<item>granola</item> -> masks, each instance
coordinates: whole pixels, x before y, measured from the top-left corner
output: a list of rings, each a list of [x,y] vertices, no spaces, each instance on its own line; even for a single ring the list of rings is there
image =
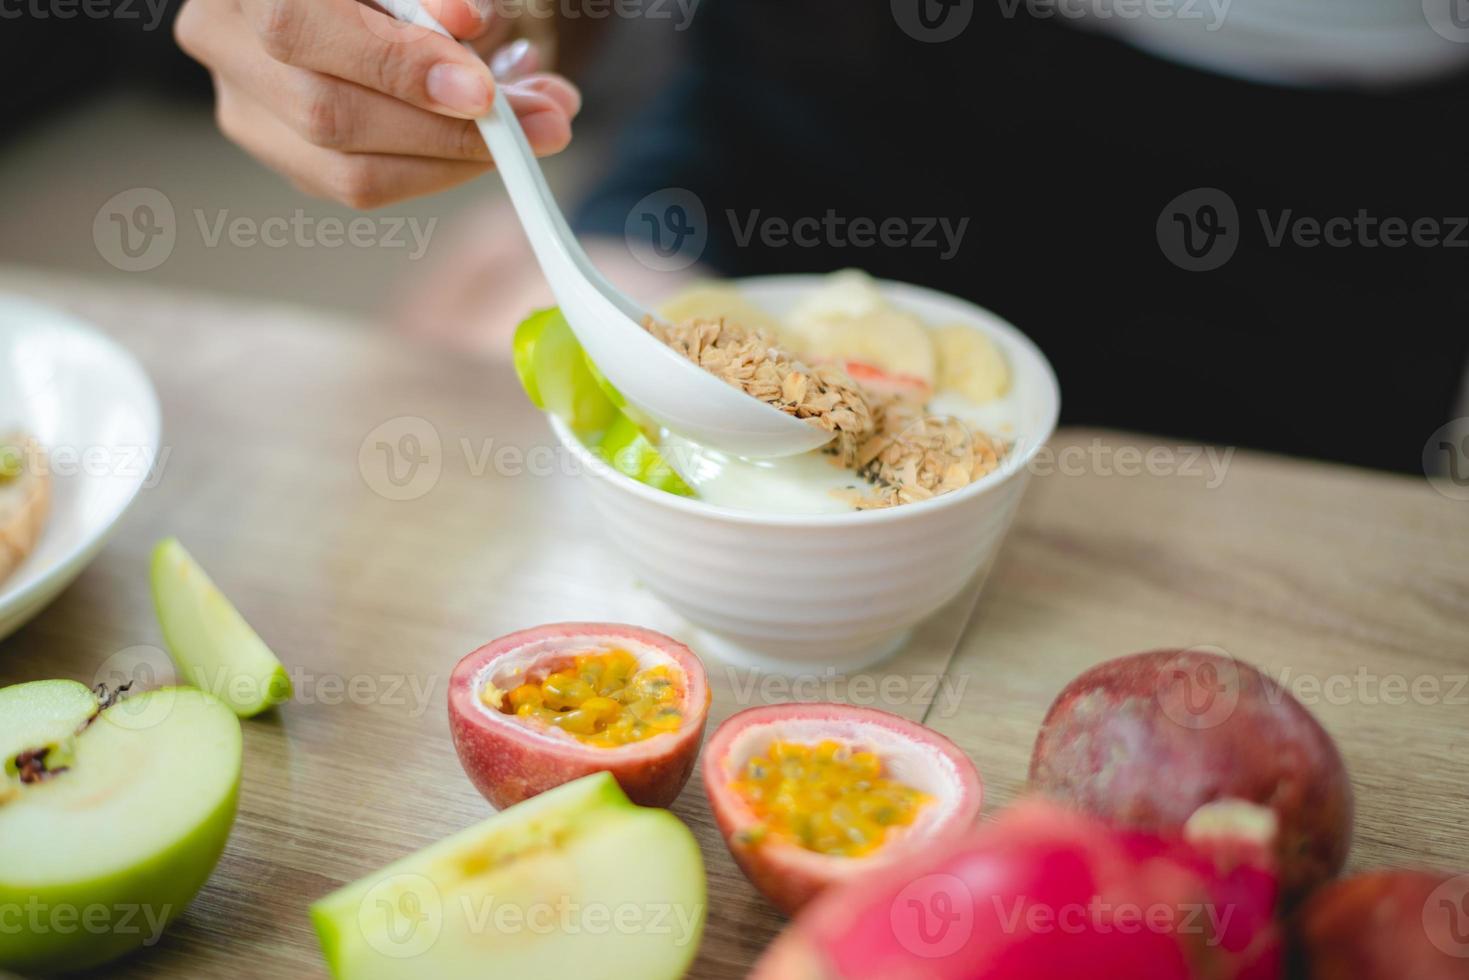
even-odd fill
[[[887,407],[880,430],[859,447],[856,471],[874,485],[873,493],[857,496],[852,502],[858,510],[876,509],[924,500],[968,485],[996,469],[1009,447],[951,416],[930,415],[900,404]]]
[[[697,318],[671,325],[649,317],[642,324],[653,336],[683,356],[728,383],[790,415],[834,433],[831,451],[848,466],[855,461],[859,445],[876,433],[876,420],[868,397],[838,366],[809,367],[780,349],[774,337],[767,331],[747,328],[720,318]]]
[[[740,326],[721,317],[691,319],[671,325],[646,317],[643,325],[653,336],[699,366],[741,390],[781,410],[834,433],[834,440],[824,449],[838,465],[856,472],[873,487],[869,492],[854,488],[841,493],[858,510],[877,509],[920,501],[964,487],[996,469],[1010,447],[951,416],[928,414],[922,397],[905,390],[881,391],[858,382],[836,365],[808,366],[780,348],[771,332]]]

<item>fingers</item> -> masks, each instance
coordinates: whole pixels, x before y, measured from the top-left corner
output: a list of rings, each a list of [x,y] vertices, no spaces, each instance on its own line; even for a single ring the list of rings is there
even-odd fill
[[[423,8],[457,39],[469,41],[475,41],[497,33],[502,36],[509,30],[504,18],[495,16],[492,0],[423,0]]]
[[[212,66],[222,86],[236,89],[272,111],[296,135],[315,146],[347,152],[385,153],[486,161],[490,158],[474,124],[429,112],[355,84],[314,71],[291,67],[268,57],[250,44],[243,15],[237,12],[232,17],[222,13],[221,29],[191,40],[194,55]]]
[[[371,210],[399,200],[436,193],[475,178],[490,169],[487,163],[385,154],[346,153],[317,146],[302,138],[264,107],[236,90],[226,89],[219,94],[217,120],[226,135],[273,168],[289,176],[299,189],[315,196],[332,199],[358,209]]]
[[[315,146],[344,152],[432,157],[486,163],[491,159],[475,124],[429,112],[363,87],[318,72],[295,68],[274,61],[240,40],[245,27],[242,13],[221,13],[220,30],[189,37],[190,52],[213,67],[221,86],[234,88],[273,112],[295,135]],[[553,118],[537,119],[529,124],[528,137],[537,153],[553,153],[565,147],[570,135],[569,119],[580,109],[580,95],[571,84],[551,76],[533,76],[507,87],[507,97],[518,115],[539,115],[555,109],[565,118],[564,124]]]
[[[267,53],[279,63],[331,75],[433,112],[470,119],[487,112],[495,83],[486,64],[453,40],[423,29],[398,23],[386,14],[351,0],[241,0],[244,13]],[[459,4],[464,0],[443,0],[443,4]]]
[[[506,97],[520,123],[530,145],[538,156],[554,154],[566,148],[572,138],[570,119],[574,112],[567,109],[567,100],[574,100],[576,107],[580,106],[580,96],[570,84],[550,76],[536,76],[505,86]]]
[[[443,42],[453,57],[467,59],[488,75],[487,68],[458,44],[440,36],[384,41],[361,18],[385,16],[347,0],[187,0],[176,21],[175,32],[180,45],[210,70],[215,82],[219,125],[230,138],[310,192],[358,207],[376,207],[391,201],[445,189],[483,173],[491,160],[475,123],[398,96],[392,85],[415,59],[421,66],[446,53],[428,42]],[[361,81],[365,61],[356,62],[358,79],[273,57],[249,20],[252,3],[258,9],[300,5],[305,12],[280,15],[277,26],[297,18],[298,44],[327,26],[316,24],[314,8],[334,7],[343,19],[334,37],[366,34],[399,61],[371,83]],[[537,66],[534,48],[513,45],[500,56],[504,91],[534,150],[543,155],[558,152],[571,140],[571,121],[581,106],[580,94],[568,81],[548,74],[528,74]],[[298,61],[349,70],[340,60],[342,42],[333,40],[291,55]]]
[[[562,77],[548,74],[536,74],[508,85],[506,91],[512,106],[516,106],[518,94],[523,91],[531,91],[545,96],[553,102],[569,120],[579,115],[583,99],[578,88]],[[517,108],[517,117],[522,114]]]

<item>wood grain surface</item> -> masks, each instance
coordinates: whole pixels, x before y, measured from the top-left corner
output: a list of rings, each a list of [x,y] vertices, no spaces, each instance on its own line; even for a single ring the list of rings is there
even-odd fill
[[[554,620],[612,618],[677,630],[677,619],[627,577],[600,537],[573,475],[563,472],[547,425],[525,402],[507,365],[475,362],[316,313],[9,273],[0,284],[85,314],[141,357],[162,397],[167,458],[102,555],[52,607],[0,646],[0,685],[56,676],[91,681],[159,662],[161,641],[145,580],[148,551],[161,536],[178,535],[289,666],[297,700],[245,725],[245,772],[238,823],[214,878],[159,944],[105,971],[123,977],[317,977],[325,974],[305,909],[332,889],[485,817],[491,811],[463,776],[448,736],[444,694],[450,669],[465,652],[509,630]],[[1022,790],[1035,729],[1054,694],[1082,668],[1119,654],[1163,646],[1215,645],[1264,667],[1301,697],[1341,743],[1359,803],[1352,867],[1425,866],[1469,871],[1469,630],[1469,504],[1441,497],[1424,481],[1247,453],[1194,457],[1194,448],[1140,436],[1072,430],[1057,435],[1051,472],[1036,476],[1015,528],[981,596],[963,596],[920,631],[910,651],[871,675],[890,683],[868,702],[924,720],[959,743],[981,768],[991,815]],[[696,776],[673,809],[698,835],[709,874],[711,910],[694,978],[741,978],[784,921],[746,884],[721,843]],[[741,707],[767,700],[860,692],[821,677],[805,690],[709,664],[717,696],[711,725]]]

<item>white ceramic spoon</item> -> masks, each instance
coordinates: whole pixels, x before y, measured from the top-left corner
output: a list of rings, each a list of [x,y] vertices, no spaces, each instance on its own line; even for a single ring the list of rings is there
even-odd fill
[[[594,363],[627,400],[659,424],[701,445],[730,454],[756,458],[788,456],[816,449],[830,440],[831,434],[799,420],[736,389],[668,348],[640,326],[646,312],[615,288],[593,266],[575,238],[550,191],[539,164],[501,88],[497,87],[491,111],[477,122],[541,268],[567,322]],[[448,32],[414,0],[379,0],[396,19],[448,36]]]

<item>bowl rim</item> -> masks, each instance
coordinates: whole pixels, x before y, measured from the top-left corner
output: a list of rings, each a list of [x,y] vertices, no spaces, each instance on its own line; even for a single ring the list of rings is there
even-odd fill
[[[63,587],[80,574],[110,538],[149,479],[149,471],[144,471],[133,480],[110,511],[96,516],[73,546],[40,568],[27,569],[34,556],[28,556],[11,579],[0,583],[0,640],[42,610]],[[157,391],[137,356],[82,315],[17,292],[0,292],[0,303],[7,313],[20,312],[35,321],[30,328],[37,330],[39,325],[76,337],[104,352],[119,376],[126,375],[140,397],[136,405],[143,423],[145,447],[155,461],[160,450],[162,433],[162,411]],[[59,518],[55,511],[47,518],[47,526]],[[28,581],[24,580],[28,571],[35,576]]]
[[[916,297],[949,306],[967,325],[996,333],[1034,360],[1051,396],[1051,409],[1043,425],[1022,452],[1010,454],[995,471],[960,489],[919,502],[872,510],[813,514],[784,514],[749,511],[717,505],[657,489],[619,472],[592,453],[558,416],[546,413],[557,438],[591,474],[652,503],[694,515],[728,523],[793,528],[833,528],[890,523],[921,519],[924,515],[955,506],[997,488],[1019,474],[1053,435],[1059,419],[1061,393],[1054,369],[1039,347],[1013,324],[977,303],[928,287],[887,279],[874,279],[884,296],[902,306],[904,297]],[[748,287],[814,285],[827,278],[825,274],[781,274],[720,280],[722,284],[744,289]]]

